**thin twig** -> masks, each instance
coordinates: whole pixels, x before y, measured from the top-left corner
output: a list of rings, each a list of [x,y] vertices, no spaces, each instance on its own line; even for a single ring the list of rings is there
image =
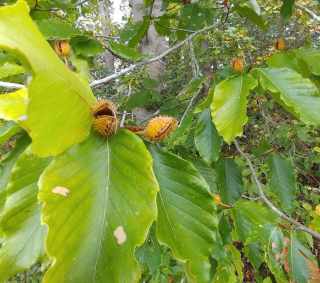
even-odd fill
[[[203,88],[199,88],[196,93],[191,99],[181,119],[179,123],[179,127],[181,126],[182,122],[186,116],[189,110],[192,106],[194,101],[202,89]]]
[[[320,22],[320,16],[317,15],[313,12],[307,8],[301,5],[296,2],[294,4],[297,8],[301,10],[307,14],[314,20],[318,22]]]
[[[123,115],[121,120],[120,127],[123,127],[126,117],[127,113],[127,111],[124,111]],[[129,97],[130,97],[132,89],[131,85],[129,82],[128,88],[128,92],[126,96]]]
[[[301,230],[306,232],[310,234],[314,237],[318,239],[320,239],[320,234],[308,228],[297,221],[289,217],[275,207],[266,197],[264,193],[260,182],[256,174],[252,163],[250,159],[240,148],[236,140],[234,138],[233,142],[241,156],[243,156],[245,159],[250,168],[251,172],[259,191],[260,196],[262,199],[267,205],[272,210],[283,219],[296,226],[296,230]]]
[[[147,121],[154,116],[155,116],[159,114],[160,110],[157,110],[157,111],[145,118],[144,120],[140,121],[139,125],[140,125]]]
[[[195,31],[184,29],[177,28],[164,26],[165,25],[160,24],[158,21],[154,20],[155,23],[160,26],[166,29],[170,30],[181,31],[190,33],[194,33]]]
[[[0,87],[3,87],[9,89],[21,89],[26,87],[26,86],[19,84],[6,82],[0,81]]]
[[[89,85],[92,87],[101,84],[106,83],[136,68],[137,67],[157,61],[162,58],[164,57],[173,51],[179,48],[199,34],[208,31],[217,27],[221,25],[221,23],[215,23],[215,24],[205,28],[197,31],[188,37],[187,38],[161,54],[155,57],[145,61],[134,64],[118,72],[104,78],[92,81]]]
[[[104,38],[111,40],[118,40],[121,38],[119,37],[110,36],[102,35],[95,35],[95,37],[99,37]]]

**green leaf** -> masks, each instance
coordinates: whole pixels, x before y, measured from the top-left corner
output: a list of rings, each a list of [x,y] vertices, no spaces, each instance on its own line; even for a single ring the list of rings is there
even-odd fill
[[[289,215],[293,212],[294,208],[294,204],[296,188],[296,177],[294,169],[291,163],[285,159],[274,153],[266,158],[266,163],[268,167],[269,171],[267,174],[268,180],[268,185],[269,189],[275,193],[279,197],[279,202],[283,211]]]
[[[248,7],[245,7],[237,6],[233,8],[232,9],[232,10],[238,13],[253,23],[257,26],[261,28],[263,31],[267,31],[268,28],[267,27],[264,22],[263,18],[259,15],[252,9]]]
[[[200,29],[203,25],[206,18],[202,8],[197,4],[190,4],[182,7],[180,11],[182,21],[185,26],[185,29],[194,31]]]
[[[17,64],[10,62],[6,62],[4,65],[0,66],[0,79],[10,76],[20,74],[25,72],[24,68],[21,66]]]
[[[189,97],[194,95],[198,90],[198,89],[202,87],[202,85],[205,83],[206,77],[204,76],[200,78],[192,81],[185,86],[181,93],[182,93],[181,97],[178,98],[180,99],[184,99],[189,98]]]
[[[320,123],[320,113],[318,107],[320,104],[320,96],[316,87],[310,80],[302,77],[299,74],[288,68],[282,68],[278,69],[274,68],[265,68],[263,69],[255,69],[254,73],[260,77],[260,81],[263,88],[269,91],[270,95],[281,105],[299,119],[306,124],[316,125]]]
[[[79,35],[83,35],[84,32],[80,30],[72,28],[68,25],[51,20],[47,19],[45,19],[40,21],[36,21],[35,23],[37,27],[45,38],[67,39],[69,39],[73,36]]]
[[[88,58],[86,58],[80,55],[75,55],[75,54],[72,50],[70,54],[68,57],[68,59],[76,69],[77,74],[81,75],[84,78],[89,82],[93,81],[94,79],[94,78],[91,74],[90,66],[88,60]]]
[[[73,48],[76,55],[78,55],[80,54],[86,57],[91,57],[99,54],[104,52],[105,50],[101,43],[97,40],[93,39],[89,39],[85,41],[81,41],[74,45]]]
[[[298,73],[299,73],[299,67],[298,60],[293,56],[289,53],[285,51],[284,51],[277,53],[268,58],[266,61],[269,67],[282,68],[287,67]]]
[[[4,125],[0,127],[0,144],[4,143],[5,142],[12,136],[20,131],[21,131],[21,127],[13,122],[12,120],[11,122],[7,123]]]
[[[173,147],[175,142],[180,138],[181,140],[181,137],[192,120],[194,115],[191,111],[182,121],[180,125],[170,134],[167,140],[167,146],[168,148],[172,148]]]
[[[208,184],[210,188],[211,193],[217,193],[216,184],[216,182],[213,170],[211,166],[195,156],[186,151],[184,148],[180,147],[178,149],[179,156],[188,161],[191,162],[198,171]]]
[[[162,257],[164,250],[162,246],[159,243],[156,236],[156,226],[154,222],[152,226],[151,226],[149,235],[145,243],[136,250],[135,255],[137,259],[140,264],[144,262],[146,262],[153,277],[155,276],[161,263]]]
[[[320,51],[316,49],[312,48],[304,48],[296,50],[292,50],[297,56],[297,57],[302,59],[306,62],[308,67],[312,73],[316,75],[320,75]]]
[[[317,211],[313,211],[309,213],[313,216],[313,220],[311,222],[310,229],[311,229],[318,232],[319,234],[320,232],[320,215]]]
[[[2,214],[1,224],[4,235],[2,246],[0,250],[0,281],[2,282],[8,278],[18,273],[29,268],[33,264],[40,260],[46,255],[45,246],[45,239],[47,231],[47,227],[41,224],[41,213],[42,205],[38,204],[38,187],[37,182],[44,169],[48,166],[52,159],[50,158],[40,159],[31,152],[29,148],[22,153],[13,168],[7,188],[7,199]]]
[[[212,87],[208,92],[207,96],[204,102],[203,102],[199,105],[198,105],[194,111],[194,113],[198,113],[203,111],[206,108],[210,108],[211,105],[213,100],[214,91],[214,87]]]
[[[275,276],[279,277],[279,282],[287,282],[287,277],[282,264],[282,253],[285,246],[285,240],[281,228],[279,228],[277,224],[265,223],[266,224],[255,225],[252,229],[248,234],[246,239],[246,243],[253,242],[260,242],[264,246],[265,256],[265,261],[267,262],[268,266],[271,271]]]
[[[125,105],[125,110],[127,110],[140,107],[148,103],[151,98],[156,91],[154,91],[149,89],[145,89],[135,93],[131,96],[129,98]]]
[[[214,93],[213,101],[211,107],[213,121],[219,133],[229,145],[234,138],[242,134],[242,126],[245,125],[248,119],[246,112],[247,97],[249,90],[255,88],[257,85],[257,80],[248,74],[242,74],[240,75],[223,81],[216,86]]]
[[[20,155],[26,148],[30,143],[31,141],[29,137],[25,132],[21,137],[17,139],[16,144],[16,145],[12,150],[8,156],[1,161],[0,166],[0,214],[2,210],[6,200],[7,192],[8,191],[6,191],[12,169],[15,163],[18,159]]]
[[[39,200],[45,202],[42,213],[42,220],[49,228],[46,243],[46,248],[48,255],[55,258],[56,262],[45,274],[44,282],[92,282],[96,281],[105,282],[136,282],[140,276],[139,266],[133,255],[135,247],[143,244],[147,236],[149,227],[156,217],[156,194],[158,190],[158,186],[152,170],[152,159],[141,139],[131,132],[124,130],[119,130],[116,135],[106,140],[92,134],[83,141],[56,157],[43,174],[39,182],[40,189]],[[59,191],[62,195],[67,189],[70,193],[66,196],[60,195]]]
[[[111,50],[120,57],[125,59],[134,61],[136,62],[140,60],[143,56],[141,53],[137,53],[134,49],[121,44],[117,43],[113,41],[108,41],[108,43],[110,47]]]
[[[210,163],[217,161],[219,157],[220,149],[222,145],[222,140],[217,131],[212,121],[210,108],[206,108],[198,117],[197,124],[195,132],[195,144],[201,156],[205,162]]]
[[[237,248],[232,244],[231,243],[228,247],[231,253],[231,254],[235,269],[236,269],[238,276],[240,280],[240,282],[243,282],[244,275],[243,274],[244,265],[241,259],[241,255]]]
[[[252,148],[252,152],[255,156],[259,156],[271,150],[271,148],[270,144],[268,140],[261,140],[258,146]]]
[[[177,260],[182,261],[185,271],[196,278],[190,282],[208,282],[210,273],[210,266],[208,258],[211,253],[213,248],[218,221],[215,209],[215,202],[210,193],[209,187],[195,168],[188,162],[172,154],[166,152],[155,146],[148,146],[153,157],[154,165],[154,171],[160,186],[160,190],[157,200],[158,208],[157,233],[159,242],[169,246],[174,256]]]
[[[227,205],[232,205],[241,197],[241,193],[244,188],[244,183],[243,185],[241,170],[233,160],[228,158],[222,158],[218,163],[215,169],[217,174],[217,189],[223,203]]]
[[[312,267],[307,264],[306,258],[307,258],[317,266],[317,261],[313,254],[305,247],[299,242],[295,235],[293,231],[290,231],[290,243],[288,249],[288,264],[290,268],[289,274],[290,278],[296,282],[307,283],[310,281],[306,279],[313,278],[309,271]]]
[[[155,81],[157,80],[147,78],[143,78],[143,85],[147,88],[151,88],[149,89],[155,88],[159,86],[159,82]]]
[[[149,28],[150,24],[150,15],[146,15],[143,17],[143,21],[137,22],[138,23],[132,25],[128,28],[124,30],[120,33],[120,42],[123,43],[128,42],[128,46],[130,47],[134,47],[146,34]]]
[[[283,0],[283,3],[281,7],[280,12],[281,16],[285,21],[291,18],[292,14],[292,8],[294,4],[295,0]]]
[[[0,94],[0,117],[1,119],[10,120],[15,120],[26,113],[27,109],[28,98],[26,89],[21,89],[14,92],[6,94]]]
[[[74,144],[83,140],[90,132],[92,123],[91,118],[92,108],[97,102],[87,82],[80,76],[69,70],[52,49],[35,25],[29,15],[29,8],[24,1],[18,1],[14,6],[5,6],[0,8],[0,30],[5,32],[0,34],[0,47],[9,50],[15,50],[22,61],[31,73],[33,79],[28,86],[28,95],[30,100],[27,110],[27,116],[24,120],[19,120],[19,124],[28,132],[33,141],[31,150],[40,157],[46,157],[52,155],[57,155]]]

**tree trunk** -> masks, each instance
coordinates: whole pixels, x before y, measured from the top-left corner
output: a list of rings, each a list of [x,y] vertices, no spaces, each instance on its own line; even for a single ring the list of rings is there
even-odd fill
[[[151,25],[145,37],[140,41],[141,53],[144,54],[148,53],[152,53],[156,56],[164,52],[169,49],[169,46],[166,37],[159,35],[153,25]],[[154,89],[161,92],[162,86],[162,82],[165,77],[166,73],[166,66],[159,61],[157,61],[147,65],[148,75],[149,73],[150,78],[155,80],[159,83],[159,87]],[[151,7],[142,9],[143,5],[143,0],[129,0],[129,3],[133,10],[133,14],[134,22],[137,22],[143,20],[143,16],[148,15]],[[134,116],[136,123],[138,123],[143,120],[144,120],[146,116],[153,114],[157,109],[149,109],[143,108],[136,112]],[[153,4],[152,13],[153,16],[159,16],[163,15],[166,11],[161,11],[162,0],[155,0]]]
[[[110,35],[111,31],[111,18],[110,14],[112,6],[111,1],[109,0],[104,0],[100,2],[99,3],[99,8],[102,25],[102,35],[106,36]],[[114,61],[114,57],[107,49],[104,54],[106,67],[107,66],[111,71],[115,71]]]

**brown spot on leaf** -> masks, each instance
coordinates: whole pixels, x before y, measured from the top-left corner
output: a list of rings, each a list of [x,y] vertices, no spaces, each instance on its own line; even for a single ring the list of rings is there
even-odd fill
[[[53,193],[58,194],[59,194],[66,197],[69,193],[70,192],[67,188],[59,186],[58,186],[53,189],[52,190]]]
[[[117,239],[117,245],[119,246],[125,242],[126,240],[126,235],[124,230],[122,226],[120,226],[114,231],[114,235]]]

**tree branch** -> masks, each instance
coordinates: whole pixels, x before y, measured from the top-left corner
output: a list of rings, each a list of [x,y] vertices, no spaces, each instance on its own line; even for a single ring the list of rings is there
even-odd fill
[[[259,191],[260,196],[267,205],[272,210],[283,219],[296,226],[295,230],[301,230],[306,232],[310,234],[314,237],[318,239],[320,239],[320,234],[308,228],[297,221],[289,217],[282,212],[277,209],[266,197],[264,194],[261,184],[256,174],[252,163],[250,159],[240,148],[236,140],[234,138],[233,142],[241,156],[243,156],[245,159],[250,168],[251,172]]]
[[[296,2],[293,4],[299,9],[306,13],[314,20],[318,22],[320,22],[320,16],[318,16],[310,10],[307,8],[301,5]]]
[[[215,24],[197,31],[196,32],[192,34],[184,40],[167,50],[161,54],[155,57],[145,61],[134,64],[118,72],[104,78],[97,80],[92,81],[89,85],[90,85],[90,87],[96,86],[100,84],[106,83],[113,79],[114,79],[134,69],[137,67],[157,61],[162,58],[164,57],[173,51],[184,45],[185,43],[189,41],[195,37],[199,34],[210,30],[215,28],[222,24],[221,23],[217,23]]]
[[[3,87],[9,89],[21,89],[26,87],[26,86],[19,84],[6,82],[0,81],[0,87]]]

